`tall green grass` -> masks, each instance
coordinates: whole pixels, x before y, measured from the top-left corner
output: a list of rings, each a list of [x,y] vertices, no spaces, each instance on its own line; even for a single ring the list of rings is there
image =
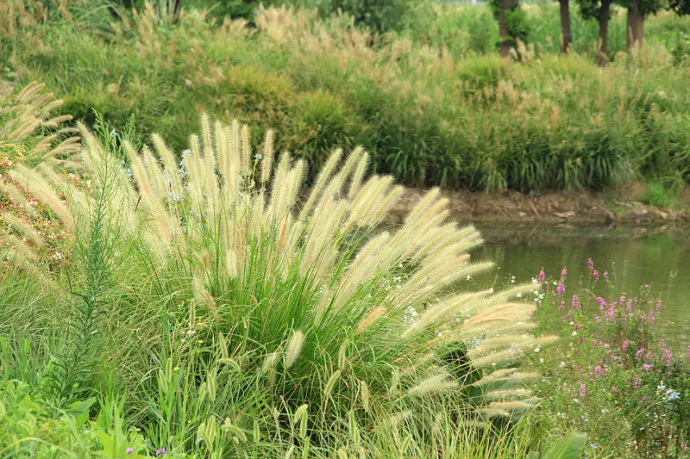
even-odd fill
[[[361,144],[371,152],[374,171],[393,174],[404,184],[414,186],[437,185],[475,190],[598,189],[639,176],[680,174],[688,179],[688,102],[684,95],[689,69],[663,46],[652,44],[634,58],[621,57],[603,69],[583,55],[558,56],[545,43],[522,51],[523,63],[508,63],[490,54],[461,56],[447,47],[456,40],[388,37],[386,43],[371,48],[368,33],[351,27],[347,17],[318,18],[317,13],[284,9],[258,10],[255,30],[233,21],[214,25],[196,9],[183,14],[177,26],[158,22],[154,8],[111,22],[109,32],[77,20],[56,20],[15,37],[13,45],[0,47],[15,81],[42,80],[65,100],[61,110],[91,124],[94,108],[115,126],[122,126],[133,112],[143,133],[161,132],[176,149],[183,149],[197,110],[205,110],[228,121],[233,117],[259,125],[254,140],[259,140],[268,126],[278,129],[277,145],[306,160],[311,167],[323,164],[333,143],[349,149]],[[481,31],[482,9],[463,9],[456,13],[470,24],[457,30]],[[649,18],[649,29],[656,20],[675,30],[685,19]],[[546,8],[528,14],[554,15]],[[470,34],[465,42],[481,39]],[[486,42],[477,49],[489,50]]]

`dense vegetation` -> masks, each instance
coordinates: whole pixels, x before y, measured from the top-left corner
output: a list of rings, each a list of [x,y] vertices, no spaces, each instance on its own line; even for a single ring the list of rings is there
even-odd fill
[[[152,7],[134,14],[119,8],[120,16],[111,19],[102,11],[74,7],[70,19],[55,9],[38,18],[10,21],[0,28],[4,37],[0,51],[6,78],[18,86],[39,80],[65,102],[61,110],[91,125],[96,110],[118,130],[134,114],[145,144],[150,133],[159,132],[178,151],[184,148],[199,110],[228,121],[234,117],[257,126],[255,141],[270,127],[277,130],[276,146],[307,160],[313,171],[324,162],[334,144],[349,149],[362,144],[372,155],[372,171],[393,174],[402,184],[479,190],[598,189],[640,176],[678,182],[687,181],[690,173],[690,111],[687,82],[690,77],[684,33],[689,33],[689,20],[666,12],[647,20],[647,47],[631,58],[622,54],[603,69],[588,52],[596,35],[595,24],[579,18],[570,56],[558,55],[557,9],[548,5],[526,9],[531,24],[529,45],[520,49],[521,62],[509,62],[490,52],[497,41],[496,26],[488,10],[481,7],[452,7],[427,14],[415,13],[408,29],[388,35],[372,45],[370,33],[353,27],[348,17],[319,18],[315,13],[285,9],[257,11],[251,27],[240,21],[214,22],[198,10],[183,11],[174,25]],[[622,15],[613,18],[610,50],[624,49],[623,23]]]
[[[683,456],[689,449],[690,350],[657,334],[659,305],[647,286],[635,297],[604,298],[597,292],[610,278],[589,260],[589,278],[573,281],[565,270],[553,279],[540,272],[531,283],[474,287],[472,280],[492,264],[470,262],[468,251],[482,242],[477,230],[449,222],[447,201],[436,187],[429,190],[398,226],[384,220],[403,190],[397,183],[489,190],[596,189],[643,176],[678,188],[690,178],[690,114],[687,20],[664,13],[647,20],[647,47],[616,56],[602,68],[594,42],[597,24],[580,19],[568,55],[559,55],[556,6],[522,6],[529,44],[515,41],[514,60],[493,55],[499,33],[489,8],[385,1],[373,16],[356,0],[317,1],[318,10],[242,8],[253,2],[225,2],[203,12],[212,3],[160,1],[154,6],[133,1],[109,2],[13,0],[0,4],[0,58],[4,64],[0,93],[0,456],[5,457],[499,457],[632,456]],[[608,49],[624,51],[626,42],[613,39]],[[354,16],[331,15],[337,7]]]

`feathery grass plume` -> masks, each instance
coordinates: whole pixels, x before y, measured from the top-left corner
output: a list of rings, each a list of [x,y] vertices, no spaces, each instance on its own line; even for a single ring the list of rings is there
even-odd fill
[[[338,149],[328,158],[302,210],[297,209],[306,165],[283,152],[274,171],[270,169],[272,134],[265,137],[262,168],[252,168],[247,129],[235,121],[229,126],[203,119],[201,136],[190,138],[190,151],[183,153],[180,167],[161,138],[154,135],[153,149],[140,152],[124,144],[132,169],[132,178],[119,166],[119,160],[86,132],[82,133],[87,149],[86,171],[112,165],[112,198],[102,205],[109,218],[103,220],[122,229],[119,249],[133,248],[127,266],[113,272],[123,291],[135,290],[149,304],[165,303],[175,318],[209,314],[208,335],[223,335],[227,356],[260,381],[262,396],[293,410],[306,403],[324,408],[317,429],[328,431],[345,400],[356,401],[359,393],[371,410],[384,405],[396,410],[386,388],[396,391],[399,400],[425,424],[428,420],[424,413],[462,403],[461,392],[475,381],[456,377],[445,358],[452,345],[478,339],[485,344],[467,352],[467,367],[483,370],[481,390],[497,389],[488,377],[502,368],[491,363],[513,363],[527,347],[541,341],[524,338],[511,348],[509,340],[526,332],[532,325],[530,304],[508,301],[527,289],[523,286],[501,293],[457,291],[457,280],[490,268],[491,263],[473,263],[467,252],[482,241],[475,228],[448,223],[448,201],[434,188],[422,197],[399,227],[385,231],[375,229],[403,191],[390,177],[372,176],[364,180],[367,154],[359,148],[346,157]],[[36,170],[18,168],[18,175],[63,221],[88,222],[91,197],[80,191],[65,194],[66,204],[57,199],[59,190],[67,189],[67,180],[50,165]],[[229,384],[224,390],[220,372],[217,399],[244,400],[247,391]],[[493,413],[512,413],[512,408],[493,406]],[[415,321],[405,319],[409,309],[420,313]],[[529,400],[523,392],[513,393],[525,405]],[[134,312],[143,322],[148,309]],[[501,377],[518,381],[518,372]]]
[[[273,165],[274,149],[274,132],[270,129],[266,131],[263,148],[261,174],[260,180],[263,185],[269,181],[272,170]]]
[[[33,194],[45,205],[54,212],[67,228],[72,232],[75,228],[75,223],[73,215],[65,204],[60,199],[54,190],[44,178],[38,173],[21,164],[17,164],[13,171],[13,176],[16,182],[22,185],[28,192]]]
[[[287,344],[286,351],[284,357],[284,365],[286,369],[290,368],[296,361],[299,356],[301,350],[304,343],[305,337],[303,333],[299,329],[293,333]]]
[[[0,217],[0,221],[2,221],[12,228],[24,237],[31,241],[34,245],[39,246],[44,245],[44,240],[34,227],[22,219],[9,212],[4,212]]]
[[[6,143],[14,145],[12,160],[26,162],[32,165],[44,160],[48,160],[57,164],[61,162],[63,156],[68,156],[81,150],[78,136],[70,135],[75,132],[74,128],[62,126],[65,122],[71,120],[71,116],[67,115],[52,117],[50,112],[62,104],[62,100],[54,99],[52,95],[44,92],[45,85],[34,82],[29,84],[16,95],[10,85],[0,81],[0,144]],[[39,136],[38,132],[39,128],[43,131]]]
[[[23,212],[32,217],[37,217],[38,213],[33,206],[29,204],[28,196],[25,192],[20,191],[15,184],[4,179],[0,181],[0,192],[5,197],[21,208]]]
[[[446,373],[439,373],[439,374],[428,377],[413,387],[408,390],[407,394],[411,397],[428,395],[428,394],[440,392],[445,392],[459,388],[459,382]]]

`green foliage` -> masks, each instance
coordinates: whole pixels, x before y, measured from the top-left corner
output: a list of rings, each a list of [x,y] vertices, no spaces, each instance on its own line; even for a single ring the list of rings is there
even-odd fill
[[[477,190],[602,188],[637,174],[663,176],[689,170],[687,100],[675,96],[685,87],[687,68],[676,65],[661,43],[674,43],[686,20],[664,12],[647,20],[647,43],[656,46],[633,63],[618,61],[602,70],[576,50],[594,55],[592,45],[597,33],[596,23],[573,15],[575,34],[571,55],[562,58],[546,51],[558,51],[558,9],[553,5],[523,7],[535,47],[523,51],[523,62],[510,64],[493,56],[475,54],[489,48],[496,35],[479,34],[483,24],[493,24],[485,7],[435,6],[425,15],[421,7],[410,13],[407,31],[386,37],[386,42],[370,48],[369,34],[352,28],[347,18],[318,19],[305,13],[283,10],[263,11],[257,18],[257,30],[244,29],[237,23],[220,28],[190,11],[175,26],[161,25],[150,10],[119,24],[103,39],[69,20],[51,23],[30,40],[56,44],[55,49],[20,41],[22,61],[7,60],[27,78],[47,77],[49,85],[66,99],[61,110],[93,125],[95,108],[119,133],[133,112],[142,135],[160,131],[177,151],[184,149],[196,106],[225,119],[231,116],[259,125],[253,139],[257,141],[270,126],[282,133],[275,141],[280,149],[290,150],[313,165],[323,164],[333,144],[349,147],[360,144],[372,153],[372,166],[376,172],[391,173],[409,186],[439,185]],[[624,17],[617,14],[612,21],[612,32],[624,28]],[[620,40],[611,42],[612,52],[626,47],[623,33]],[[1,55],[12,56],[10,48],[0,48]],[[431,22],[436,28],[422,29]]]
[[[504,40],[508,42],[511,47],[516,47],[518,41],[522,41],[524,43],[527,39],[529,32],[525,11],[521,8],[519,0],[513,0],[509,9],[505,11],[506,22],[508,34],[508,37],[504,38],[499,37],[499,41]],[[488,4],[496,20],[498,20],[503,6],[502,0],[493,0]]]
[[[70,292],[74,298],[71,303],[72,314],[64,326],[68,332],[63,343],[63,349],[56,352],[54,357],[45,373],[43,389],[53,402],[57,408],[61,408],[79,398],[84,397],[83,392],[90,390],[89,381],[95,359],[94,353],[99,350],[98,341],[104,309],[112,303],[108,295],[111,285],[112,265],[117,256],[115,252],[119,228],[110,220],[114,217],[107,214],[107,206],[112,198],[114,173],[111,168],[118,167],[114,161],[102,164],[102,170],[98,171],[97,180],[92,190],[94,201],[89,208],[84,221],[77,222],[74,231],[75,242],[74,251],[75,260],[81,267],[82,279],[70,279]],[[101,133],[107,149],[114,158],[122,158],[124,154],[116,155],[122,149],[114,143],[117,133],[113,131],[104,123],[100,114],[96,113],[97,131]],[[133,117],[125,127],[124,134],[129,137],[134,132]]]
[[[669,3],[670,7],[676,14],[681,15],[690,15],[690,2],[686,0],[670,0]]]
[[[329,15],[335,12],[340,11],[353,17],[355,23],[368,27],[373,31],[380,33],[399,29],[407,12],[410,7],[414,7],[416,3],[422,3],[418,0],[319,0],[318,5],[323,14]]]
[[[677,202],[679,198],[679,189],[681,185],[678,181],[671,181],[666,180],[662,181],[654,181],[648,184],[647,189],[641,194],[640,199],[643,202],[661,208],[669,208],[674,206]]]
[[[587,436],[586,434],[575,432],[570,432],[539,457],[545,459],[578,459],[582,457],[586,446]]]
[[[0,379],[0,454],[4,457],[51,457],[58,458],[99,456],[104,457],[148,457],[149,449],[146,445],[142,436],[133,430],[126,431],[121,405],[113,401],[104,402],[100,414],[96,420],[89,420],[89,411],[97,401],[93,398],[72,403],[55,415],[52,405],[33,394],[30,385],[17,381]]]

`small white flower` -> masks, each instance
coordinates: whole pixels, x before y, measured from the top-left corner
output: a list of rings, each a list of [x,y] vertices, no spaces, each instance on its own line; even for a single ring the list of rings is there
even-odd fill
[[[523,297],[522,296],[521,292],[520,294],[519,292],[516,296],[519,298]]]
[[[536,347],[534,350],[535,353],[539,353],[541,349],[539,348],[541,347]]]
[[[573,336],[577,336],[577,332],[575,331],[574,331],[570,334]]]
[[[466,277],[466,278],[468,281],[471,280],[472,276],[471,278],[471,275],[468,274]]]

